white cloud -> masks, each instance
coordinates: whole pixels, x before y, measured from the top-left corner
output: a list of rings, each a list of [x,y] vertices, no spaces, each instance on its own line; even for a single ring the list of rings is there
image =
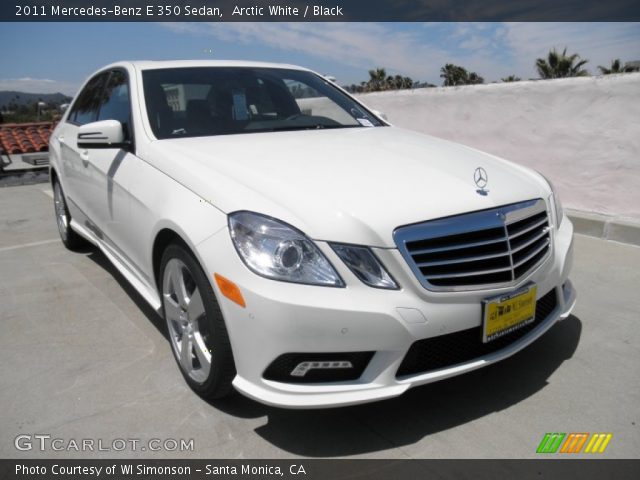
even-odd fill
[[[521,76],[528,77],[536,76],[534,64],[536,58],[545,57],[550,49],[555,48],[562,50],[567,47],[569,54],[578,53],[581,57],[590,60],[586,67],[592,74],[596,74],[598,65],[609,65],[611,60],[620,57],[623,61],[640,60],[640,24],[636,23],[510,23],[505,25],[506,30],[505,39],[512,53],[514,68]]]
[[[440,83],[439,70],[446,63],[456,63],[478,73],[488,81],[493,81],[512,73],[526,79],[536,76],[534,65],[535,59],[546,55],[550,48],[568,46],[570,52],[577,52],[590,60],[588,66],[594,74],[598,64],[609,64],[610,60],[622,56],[624,61],[640,59],[640,23],[510,23],[506,24],[484,23],[439,23],[423,24],[423,29],[398,28],[395,24],[373,23],[221,23],[208,24],[167,23],[164,27],[181,34],[212,36],[220,40],[248,46],[259,45],[286,51],[303,53],[310,57],[364,70],[377,66],[385,67],[389,73],[408,75],[416,79]],[[347,82],[357,79],[338,79]]]
[[[385,67],[389,72],[398,73],[424,79],[429,71],[437,70],[448,59],[445,50],[424,43],[421,36],[414,32],[399,31],[383,24],[363,23],[325,23],[263,23],[165,24],[166,28],[178,33],[188,33],[198,35],[211,35],[222,41],[248,45],[259,44],[285,51],[301,52],[315,58],[332,61],[342,65],[365,69],[377,66]]]
[[[462,41],[459,45],[462,49],[475,51],[484,49],[490,45],[490,38],[482,37],[478,35],[473,35],[468,38]]]
[[[0,91],[18,91],[28,93],[63,93],[67,95],[74,95],[80,85],[74,83],[64,82],[48,79],[43,79],[27,77],[21,78],[0,78]]]

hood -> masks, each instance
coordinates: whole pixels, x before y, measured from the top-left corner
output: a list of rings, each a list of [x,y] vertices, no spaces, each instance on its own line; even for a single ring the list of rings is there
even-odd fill
[[[535,198],[546,198],[549,192],[543,180],[534,172],[493,156],[464,146],[394,127],[376,127],[257,133],[154,141],[142,155],[152,164],[224,212],[247,210],[269,215],[293,225],[313,239],[394,248],[393,230],[400,226],[477,210],[481,210]],[[474,180],[474,170],[482,166],[488,174],[487,195],[480,195]]]

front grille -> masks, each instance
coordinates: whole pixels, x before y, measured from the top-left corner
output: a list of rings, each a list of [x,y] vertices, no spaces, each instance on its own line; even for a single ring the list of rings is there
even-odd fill
[[[431,290],[471,290],[511,284],[521,279],[544,261],[550,251],[551,239],[549,222],[545,202],[539,199],[493,209],[450,217],[398,228],[394,233],[395,242],[407,262],[423,286]]]
[[[373,356],[374,352],[353,352],[335,353],[289,353],[281,355],[273,361],[265,371],[263,375],[265,379],[279,382],[292,383],[317,383],[356,380],[360,377]],[[292,371],[302,362],[331,362],[334,361],[350,361],[354,368],[336,369],[317,369],[309,370],[303,377],[291,375]]]
[[[557,306],[557,298],[555,288],[537,301],[534,321],[521,328],[487,343],[482,343],[483,333],[482,326],[435,337],[419,340],[412,344],[397,372],[396,376],[401,377],[423,373],[467,362],[485,355],[499,351],[525,336],[545,320]]]

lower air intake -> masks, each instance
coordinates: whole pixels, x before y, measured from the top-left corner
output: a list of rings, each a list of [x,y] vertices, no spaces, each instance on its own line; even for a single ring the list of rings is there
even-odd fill
[[[491,353],[499,351],[525,336],[539,325],[550,315],[557,305],[557,298],[555,288],[537,301],[534,322],[488,343],[482,343],[482,326],[435,337],[418,340],[412,344],[395,376],[402,377],[425,373],[467,362]]]

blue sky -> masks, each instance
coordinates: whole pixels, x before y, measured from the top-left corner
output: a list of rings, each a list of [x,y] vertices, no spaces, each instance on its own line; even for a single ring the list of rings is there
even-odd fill
[[[385,67],[390,74],[401,74],[440,85],[439,68],[447,62],[459,64],[478,73],[488,81],[494,81],[512,73],[524,78],[535,78],[534,61],[552,48],[567,48],[590,60],[587,67],[595,75],[598,65],[608,65],[612,59],[620,57],[623,61],[640,60],[640,23],[223,23],[5,23],[0,25],[0,90],[17,90],[40,93],[62,92],[72,95],[88,74],[105,64],[124,59],[250,59],[298,64],[336,77],[341,84],[357,83],[368,78],[367,70],[376,66]]]

